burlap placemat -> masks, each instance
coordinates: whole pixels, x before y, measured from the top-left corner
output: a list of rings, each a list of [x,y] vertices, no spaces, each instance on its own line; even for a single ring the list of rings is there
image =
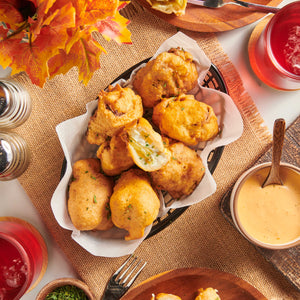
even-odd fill
[[[262,120],[250,97],[245,90],[237,72],[220,46],[214,34],[199,33],[183,31],[196,40],[224,76],[230,93],[241,113],[244,121],[244,134],[238,141],[225,147],[221,160],[214,174],[218,188],[214,195],[200,203],[189,208],[178,220],[155,236],[145,240],[135,253],[149,263],[135,283],[136,284],[151,276],[170,269],[185,267],[209,267],[232,273],[247,281],[258,289],[269,299],[299,299],[299,293],[247,242],[241,237],[223,217],[218,207],[221,197],[232,185],[243,171],[255,162],[267,148],[271,140],[267,129],[262,126]],[[131,20],[129,28],[132,33],[132,45],[119,45],[102,41],[109,54],[101,56],[101,69],[97,71],[87,87],[78,82],[77,69],[72,69],[66,76],[58,76],[45,84],[43,89],[33,85],[24,73],[13,77],[26,87],[33,100],[33,111],[28,121],[16,130],[20,134],[27,140],[32,152],[32,160],[28,169],[19,180],[44,221],[49,231],[84,281],[89,285],[97,297],[101,295],[110,276],[124,260],[124,258],[112,258],[94,257],[72,240],[69,231],[62,229],[57,223],[51,211],[50,202],[53,193],[59,181],[63,158],[63,153],[55,131],[55,126],[65,120],[84,113],[86,103],[95,99],[99,91],[107,86],[113,79],[136,63],[153,55],[160,44],[175,33],[177,29],[152,15],[135,3],[131,3],[122,13]]]

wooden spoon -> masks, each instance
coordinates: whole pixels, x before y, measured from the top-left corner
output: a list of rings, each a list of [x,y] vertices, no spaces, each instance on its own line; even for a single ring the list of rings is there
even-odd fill
[[[273,133],[273,143],[272,148],[273,146],[272,157],[272,162],[270,170],[268,175],[262,186],[262,188],[263,188],[268,185],[273,184],[283,185],[283,183],[280,177],[280,161],[281,157],[284,138],[285,130],[285,120],[283,119],[276,119],[274,124]]]

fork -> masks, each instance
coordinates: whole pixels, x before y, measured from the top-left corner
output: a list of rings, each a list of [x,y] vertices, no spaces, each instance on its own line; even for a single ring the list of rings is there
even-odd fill
[[[141,266],[142,260],[137,260],[137,257],[132,254],[126,260],[120,267],[111,277],[106,287],[102,300],[117,300],[121,298],[127,291],[131,286],[148,262],[144,262]],[[126,268],[123,272],[123,270],[126,266]],[[134,272],[136,272],[135,274],[134,276]]]
[[[231,2],[224,2],[224,0],[188,0],[187,2],[195,5],[204,6],[210,8],[218,8],[229,4],[233,5],[237,5],[249,8],[253,8],[257,11],[269,13],[276,13],[280,8],[257,4],[247,2],[238,0],[234,0]]]

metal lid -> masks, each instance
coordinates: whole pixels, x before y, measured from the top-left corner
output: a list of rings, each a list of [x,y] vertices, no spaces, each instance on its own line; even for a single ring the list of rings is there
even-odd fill
[[[2,138],[0,140],[0,174],[2,174],[8,169],[12,162],[13,158],[13,151],[11,146],[10,143]]]
[[[5,84],[4,83],[0,81],[0,117],[5,115],[9,109],[10,105],[10,97],[9,92],[6,88]]]

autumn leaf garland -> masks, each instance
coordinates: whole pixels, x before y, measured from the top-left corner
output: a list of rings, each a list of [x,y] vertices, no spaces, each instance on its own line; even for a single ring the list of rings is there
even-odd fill
[[[119,43],[131,43],[131,34],[126,26],[130,23],[127,19],[120,15],[119,11],[131,1],[107,0],[12,0],[0,0],[0,64],[3,68],[12,67],[12,75],[23,71],[27,73],[33,83],[42,88],[47,78],[52,78],[58,74],[64,74],[77,65],[79,73],[79,80],[86,85],[100,65],[99,57],[105,50],[93,37],[93,32],[98,32],[108,41],[112,39]]]

